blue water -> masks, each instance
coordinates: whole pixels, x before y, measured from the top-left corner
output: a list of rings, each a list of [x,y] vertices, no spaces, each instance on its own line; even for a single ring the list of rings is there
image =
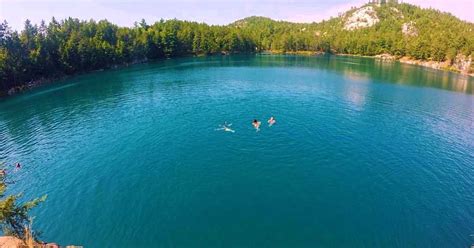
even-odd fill
[[[42,240],[91,247],[470,247],[474,239],[474,174],[474,79],[456,74],[396,63],[385,63],[370,59],[345,57],[261,56],[257,55],[175,59],[83,75],[0,101],[0,160],[11,164],[19,160],[24,168],[10,174],[17,183],[12,186],[11,192],[25,191],[24,200],[47,194],[49,198],[34,211],[34,226],[43,232]],[[232,123],[235,133],[214,130],[226,121]],[[256,118],[264,123],[257,133],[250,124]],[[265,125],[269,116],[275,116],[277,122],[272,128]]]

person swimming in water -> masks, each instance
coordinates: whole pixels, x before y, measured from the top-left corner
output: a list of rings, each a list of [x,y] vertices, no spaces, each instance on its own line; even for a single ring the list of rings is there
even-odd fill
[[[21,169],[21,164],[19,162],[15,163],[14,167],[15,166],[14,170],[15,172]]]
[[[226,121],[222,126],[221,124],[221,127],[215,130],[222,130],[227,132],[231,132],[233,133],[236,131],[230,128],[231,125],[232,127],[232,123],[228,124],[227,123]]]
[[[276,121],[273,116],[271,117],[270,118],[267,122],[268,122],[269,126],[270,127],[276,123]]]
[[[258,133],[259,129],[260,130],[259,128],[261,124],[261,122],[256,119],[254,119],[252,123],[252,124]]]

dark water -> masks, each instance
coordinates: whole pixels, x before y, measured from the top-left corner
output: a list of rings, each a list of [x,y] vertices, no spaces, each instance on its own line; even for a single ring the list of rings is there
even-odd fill
[[[85,75],[0,101],[0,159],[10,164],[21,160],[23,169],[9,174],[18,182],[13,187],[14,192],[25,191],[25,199],[48,193],[48,200],[35,210],[35,227],[43,231],[43,239],[60,243],[101,247],[468,247],[474,240],[474,175],[474,80],[460,75],[396,63],[384,63],[369,59],[340,57],[236,56],[224,57],[176,59]],[[235,134],[214,130],[225,121],[233,123]],[[253,130],[250,123],[255,117],[264,123],[260,132]],[[271,129],[264,124],[272,114],[278,122]]]

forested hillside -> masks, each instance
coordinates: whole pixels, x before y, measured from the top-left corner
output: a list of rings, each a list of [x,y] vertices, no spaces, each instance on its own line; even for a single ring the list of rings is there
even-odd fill
[[[424,9],[408,4],[387,4],[383,5],[367,5],[357,9],[353,9],[338,17],[318,23],[293,23],[273,20],[262,17],[250,17],[225,26],[216,26],[193,22],[174,20],[160,21],[150,25],[142,21],[133,27],[120,27],[105,20],[99,21],[84,21],[72,18],[58,21],[53,18],[49,23],[42,22],[39,26],[33,25],[27,20],[23,30],[19,32],[11,30],[6,21],[0,24],[0,93],[5,94],[9,89],[24,85],[33,80],[56,77],[105,68],[112,66],[177,56],[225,53],[251,53],[269,50],[282,52],[299,51],[315,51],[361,55],[374,55],[386,53],[397,56],[407,56],[415,59],[441,61],[452,60],[459,54],[474,57],[474,24],[462,21],[449,14],[430,9]]]
[[[409,56],[416,59],[432,60],[441,61],[452,58],[458,54],[474,55],[474,24],[462,21],[452,15],[432,9],[424,9],[408,4],[388,4],[380,6],[368,5],[358,9],[353,9],[338,17],[318,23],[304,24],[274,21],[263,17],[251,17],[235,22],[231,26],[239,27],[249,34],[252,40],[260,50],[271,50],[294,51],[308,50],[360,55],[375,55],[385,53],[402,56]],[[364,7],[369,7],[373,9],[373,13],[368,13],[371,17],[357,16],[356,21],[362,23],[366,22],[366,18],[378,19],[378,22],[369,27],[364,27],[352,29],[347,28],[348,22],[353,14]],[[402,30],[405,25],[406,31]]]

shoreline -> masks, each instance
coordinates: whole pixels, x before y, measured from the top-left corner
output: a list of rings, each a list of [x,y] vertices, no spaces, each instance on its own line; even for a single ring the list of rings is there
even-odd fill
[[[474,71],[470,72],[468,68],[463,70],[458,69],[455,62],[453,65],[449,60],[440,62],[438,61],[413,59],[406,56],[402,57],[399,57],[388,54],[381,54],[372,56],[368,55],[345,54],[343,53],[328,53],[324,52],[304,51],[288,52],[278,51],[266,51],[259,53],[266,55],[292,55],[311,56],[315,56],[327,54],[338,56],[356,57],[363,58],[370,58],[384,61],[388,61],[399,62],[405,64],[415,65],[427,68],[431,68],[437,70],[451,72],[467,76],[474,77]],[[454,60],[456,61],[461,60],[461,63],[465,61],[467,67],[471,66],[474,62],[470,57],[457,55],[459,56]]]
[[[252,53],[258,55],[286,55],[309,56],[319,56],[328,54],[335,56],[343,56],[365,58],[370,58],[378,60],[386,61],[401,62],[399,63],[414,65],[437,70],[451,72],[470,77],[474,77],[474,72],[461,71],[452,64],[452,61],[443,61],[443,62],[424,60],[418,60],[407,57],[399,57],[388,54],[382,54],[373,56],[337,53],[330,53],[318,51],[287,51],[272,50],[268,51],[264,51]],[[0,99],[5,98],[34,89],[47,84],[53,84],[61,80],[64,80],[73,77],[89,73],[107,70],[124,68],[133,65],[146,63],[155,60],[142,59],[144,60],[138,60],[128,63],[115,65],[105,68],[68,75],[58,75],[48,78],[42,78],[30,81],[19,86],[12,87],[6,91],[0,92]],[[215,54],[209,55],[197,54],[189,56],[178,56],[181,57],[194,57],[217,56],[228,56],[233,54],[227,53],[223,53],[219,54]],[[468,59],[467,67],[470,67],[472,62],[473,64],[472,58],[463,56],[464,60]]]
[[[56,83],[56,82],[77,76],[95,72],[98,72],[107,70],[124,68],[133,65],[145,63],[151,60],[139,60],[128,63],[115,65],[105,68],[95,70],[80,72],[73,74],[68,75],[66,74],[60,74],[47,78],[42,78],[30,81],[21,85],[17,86],[11,88],[6,91],[0,91],[0,99],[5,98],[25,92],[45,85],[52,84]]]

